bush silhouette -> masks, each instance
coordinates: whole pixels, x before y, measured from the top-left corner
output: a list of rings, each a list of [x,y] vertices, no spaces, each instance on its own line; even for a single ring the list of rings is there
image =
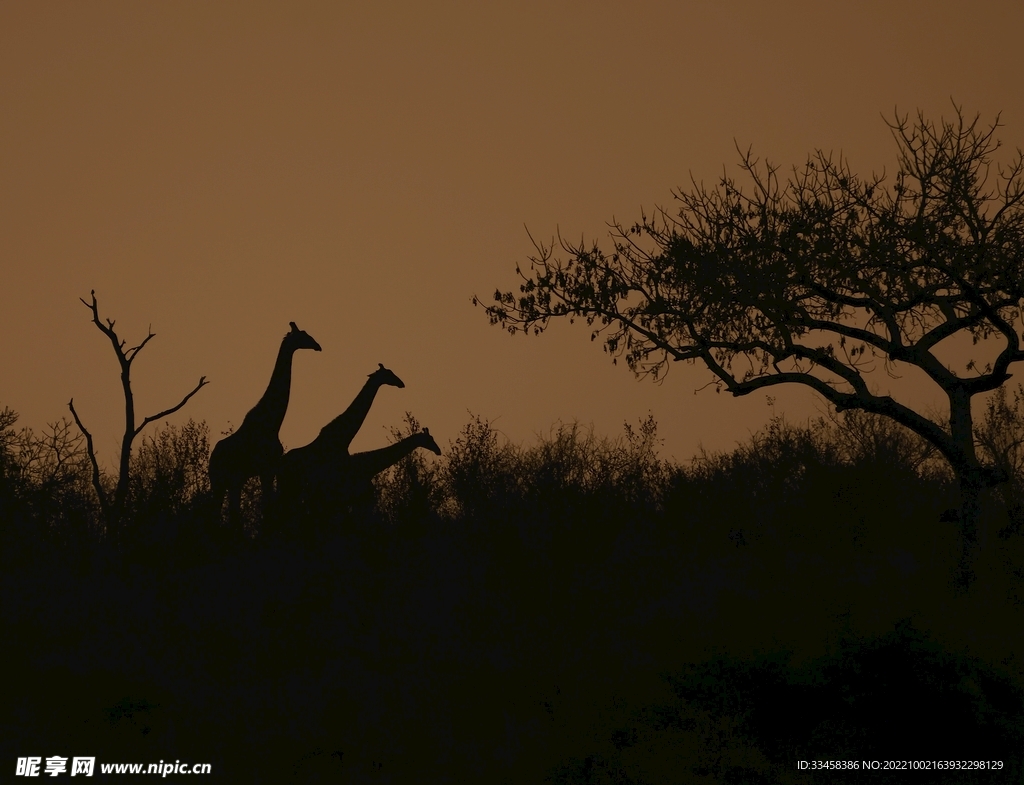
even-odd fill
[[[955,526],[939,521],[952,482],[915,443],[855,415],[792,426],[779,418],[734,450],[675,465],[658,457],[657,427],[650,418],[616,438],[603,438],[577,423],[560,424],[530,445],[511,444],[483,418],[473,417],[438,459],[415,453],[376,479],[374,505],[334,516],[312,541],[290,535],[286,514],[275,537],[264,536],[258,504],[251,510],[254,538],[220,542],[212,532],[204,467],[209,441],[204,423],[164,426],[137,446],[123,525],[131,537],[105,538],[88,476],[32,457],[54,435],[17,431],[12,412],[2,419],[3,602],[0,611],[18,677],[6,706],[4,746],[14,757],[41,743],[89,747],[108,760],[208,760],[225,779],[264,782],[362,781],[665,782],[828,782],[795,769],[796,756],[884,753],[902,721],[926,728],[948,753],[999,756],[1007,765],[987,782],[1020,779],[1023,680],[1017,635],[1024,559],[1004,495],[993,493],[982,509],[1004,525],[969,594],[949,585],[957,557]],[[66,443],[62,467],[74,466],[75,446]],[[1019,427],[1009,403],[1000,427]]]

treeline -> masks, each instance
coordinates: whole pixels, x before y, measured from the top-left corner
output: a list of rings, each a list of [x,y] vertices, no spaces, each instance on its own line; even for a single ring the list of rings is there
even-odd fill
[[[951,756],[1002,760],[1001,771],[933,773],[932,782],[1019,781],[1024,765],[1024,667],[1020,652],[1024,590],[1024,397],[994,394],[977,428],[982,452],[1012,478],[986,496],[976,579],[968,591],[954,585],[961,534],[942,518],[957,503],[954,479],[927,445],[889,422],[851,411],[796,426],[778,418],[731,452],[700,454],[683,465],[660,458],[656,424],[650,418],[611,440],[577,424],[561,424],[529,446],[509,443],[485,420],[474,417],[436,460],[415,453],[377,479],[377,505],[322,513],[302,537],[290,536],[287,511],[271,509],[264,521],[253,485],[243,505],[247,537],[233,537],[212,510],[206,468],[210,444],[206,424],[167,425],[136,445],[125,512],[112,532],[102,517],[80,436],[63,420],[38,433],[20,428],[10,409],[0,414],[3,625],[18,675],[3,723],[10,754],[99,754],[104,760],[210,760],[227,781],[532,782],[832,782],[836,775],[797,770],[799,759]]]
[[[951,507],[957,504],[947,464],[930,444],[886,419],[851,411],[796,425],[779,418],[730,452],[701,452],[684,465],[659,458],[656,423],[650,417],[615,440],[598,436],[578,423],[560,425],[528,447],[510,443],[479,416],[470,420],[439,461],[415,453],[377,479],[376,515],[395,525],[424,514],[439,521],[508,515],[513,506],[528,505],[545,514],[564,508],[583,520],[585,508],[642,510],[657,515],[681,500],[692,518],[734,522],[732,539],[757,535],[782,511],[830,516],[889,515],[893,507],[915,509],[914,489],[927,488],[926,496]],[[84,437],[67,418],[50,423],[42,432],[17,427],[18,415],[8,407],[0,411],[0,507],[5,519],[50,542],[67,544],[115,538],[104,523],[94,489]],[[128,542],[146,538],[146,528],[191,520],[201,508],[208,512],[210,439],[207,423],[189,420],[182,426],[167,425],[139,441],[132,455],[128,504],[122,525]],[[991,398],[976,431],[982,460],[1003,470],[1010,479],[990,494],[987,527],[1004,538],[1019,531],[1024,501],[1024,392],[1000,389]],[[259,537],[263,517],[257,501],[259,481],[251,480],[245,498],[246,528],[251,538]],[[419,424],[408,414],[405,429],[392,431],[393,441],[416,431]],[[100,469],[99,484],[110,493],[118,479]],[[713,500],[728,497],[730,504],[718,507]],[[870,494],[848,493],[857,484]]]

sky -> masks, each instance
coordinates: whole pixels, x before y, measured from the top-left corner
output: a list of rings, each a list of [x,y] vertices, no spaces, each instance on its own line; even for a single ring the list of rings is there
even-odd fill
[[[541,337],[511,336],[490,324],[471,298],[518,286],[514,268],[532,253],[531,237],[601,238],[612,218],[629,222],[672,199],[672,189],[738,172],[737,144],[788,168],[817,148],[843,152],[857,172],[892,170],[896,150],[884,121],[898,111],[950,116],[954,101],[989,122],[1002,112],[1001,138],[1010,149],[1024,145],[1024,96],[1019,39],[1024,13],[1020,2],[811,2],[393,2],[89,2],[0,4],[0,401],[36,430],[66,414],[70,398],[95,438],[101,462],[113,467],[124,422],[116,356],[79,299],[95,289],[102,318],[112,318],[129,347],[155,333],[132,367],[139,419],[176,404],[205,375],[210,382],[170,422],[205,418],[214,436],[239,423],[264,392],[282,336],[293,320],[324,348],[295,355],[290,407],[280,435],[287,448],[304,444],[346,407],[378,362],[404,379],[405,389],[383,388],[352,450],[379,448],[409,410],[445,446],[477,414],[513,441],[529,443],[558,422],[579,421],[610,437],[652,413],[658,423],[663,455],[686,461],[699,449],[728,450],[778,413],[798,422],[824,406],[802,387],[733,398],[706,386],[713,377],[702,367],[675,365],[661,384],[636,380],[623,364],[615,367],[582,325],[556,324]],[[899,393],[922,410],[942,404],[933,389],[910,383]]]

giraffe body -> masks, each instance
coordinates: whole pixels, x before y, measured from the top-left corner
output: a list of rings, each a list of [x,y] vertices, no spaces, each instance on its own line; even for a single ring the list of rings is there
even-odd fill
[[[280,491],[280,503],[283,513],[293,518],[307,515],[328,516],[345,511],[350,506],[373,501],[373,478],[419,448],[427,449],[439,456],[442,452],[428,430],[424,429],[384,448],[352,454],[344,450],[332,451],[317,446],[316,441],[305,447],[291,450],[281,458],[278,480]]]

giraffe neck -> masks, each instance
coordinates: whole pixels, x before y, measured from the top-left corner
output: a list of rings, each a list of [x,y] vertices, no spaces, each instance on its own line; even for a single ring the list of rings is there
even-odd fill
[[[347,451],[349,445],[363,423],[382,384],[372,374],[364,384],[357,396],[344,412],[322,428],[316,441],[321,449]]]
[[[358,453],[350,456],[347,463],[349,471],[352,475],[367,479],[371,478],[395,464],[418,447],[423,445],[422,434],[414,434],[396,443],[380,449]]]
[[[268,387],[262,397],[245,418],[245,422],[256,421],[264,428],[272,431],[276,435],[280,429],[288,406],[293,356],[295,350],[283,342],[279,351]]]
[[[344,414],[350,414],[351,418],[358,421],[360,425],[365,418],[369,411],[377,393],[381,387],[381,383],[374,376],[370,376]]]

